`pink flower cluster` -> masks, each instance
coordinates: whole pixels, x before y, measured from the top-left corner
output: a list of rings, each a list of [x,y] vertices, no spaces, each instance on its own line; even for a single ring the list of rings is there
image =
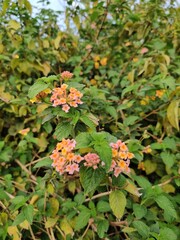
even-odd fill
[[[79,155],[75,154],[73,151],[75,147],[76,143],[76,142],[73,138],[72,140],[68,139],[64,139],[59,143],[57,144],[55,149],[50,157],[53,161],[52,166],[55,167],[56,171],[61,175],[65,173],[71,174],[71,175],[75,173],[73,172],[79,172],[79,164],[83,159],[84,158]]]
[[[61,105],[63,111],[68,112],[71,106],[75,108],[79,106],[77,105],[84,103],[81,100],[81,99],[83,95],[81,92],[74,88],[70,88],[70,90],[68,90],[68,85],[66,84],[62,84],[61,87],[57,88],[54,88],[53,91],[50,101],[53,102],[53,106],[55,107]]]
[[[99,156],[97,154],[93,153],[89,153],[84,156],[84,160],[86,161],[84,164],[84,166],[91,167],[93,167],[93,169],[97,169],[98,168],[97,164],[99,164],[100,160]]]
[[[67,173],[72,175],[75,172],[79,172],[79,168],[80,168],[79,164],[82,162],[83,165],[87,167],[91,167],[96,170],[101,162],[101,166],[104,166],[104,162],[101,161],[99,157],[96,153],[89,153],[87,154],[83,157],[78,154],[74,154],[74,149],[76,145],[76,142],[73,138],[72,140],[68,139],[63,139],[62,141],[57,144],[55,149],[50,156],[50,157],[53,161],[52,166],[55,167],[56,171],[60,173],[60,175]],[[123,142],[119,140],[115,143],[111,143],[110,145],[112,148],[112,163],[109,172],[113,172],[113,173],[117,178],[121,172],[125,172],[127,173],[131,172],[129,167],[130,161],[134,156],[133,154],[129,152],[127,147],[124,142]]]
[[[109,171],[113,171],[115,176],[118,177],[121,172],[124,172],[129,173],[130,171],[129,165],[130,163],[130,158],[131,160],[134,156],[134,154],[129,152],[127,147],[123,141],[119,140],[115,143],[111,143],[110,145],[112,148],[112,162],[111,167]]]
[[[68,71],[63,71],[61,74],[61,78],[66,81],[67,80],[71,79],[73,76],[73,74]]]

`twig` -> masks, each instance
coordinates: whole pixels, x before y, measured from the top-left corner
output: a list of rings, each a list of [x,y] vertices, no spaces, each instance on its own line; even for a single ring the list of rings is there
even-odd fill
[[[87,202],[88,202],[97,198],[101,198],[100,197],[109,195],[111,192],[112,191],[108,191],[108,192],[101,193],[96,195],[91,198],[88,198],[84,201]]]
[[[110,222],[110,225],[113,226],[123,226],[121,225],[125,226],[124,225],[128,226],[128,222],[126,221],[118,221],[116,222]]]
[[[84,239],[85,236],[89,228],[93,222],[95,220],[91,219],[90,219],[88,223],[88,225],[85,230],[81,238]]]
[[[52,240],[56,240],[54,234],[52,227],[50,229],[51,237],[52,235]]]
[[[29,223],[29,228],[31,236],[33,240],[36,240],[36,238],[33,232],[30,224]]]
[[[16,159],[15,161],[22,169],[23,170],[29,175],[31,179],[35,181],[34,183],[37,185],[36,179],[37,180],[35,176],[33,175],[32,175],[31,171],[30,171],[26,168],[27,167],[23,165],[20,161]]]
[[[48,157],[47,156],[42,158],[41,158],[33,161],[25,165],[25,167],[31,166],[32,165],[38,162],[39,162],[44,159]]]
[[[66,236],[65,235],[60,228],[56,225],[56,228],[60,233],[63,237],[65,240],[66,238]]]
[[[180,178],[180,176],[174,176],[164,182],[157,185],[158,187],[159,185],[160,187],[164,186],[172,181],[172,180]],[[156,185],[154,186],[151,187],[153,188],[157,187],[156,186]]]
[[[2,201],[0,201],[0,205],[7,213],[8,211],[8,210],[4,204],[3,205]]]

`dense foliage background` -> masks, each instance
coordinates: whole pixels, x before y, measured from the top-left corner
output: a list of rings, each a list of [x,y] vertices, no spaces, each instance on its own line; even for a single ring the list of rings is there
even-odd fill
[[[150,0],[150,1],[121,0],[67,1],[66,14],[42,8],[36,15],[32,17],[32,7],[28,0],[14,1],[5,0],[0,2],[0,79],[0,187],[0,239],[86,239],[139,239],[176,240],[180,239],[179,224],[179,214],[180,196],[178,192],[180,184],[179,146],[180,56],[180,9],[175,1]],[[95,151],[108,166],[113,158],[109,148],[109,143],[120,139],[126,143],[130,152],[135,155],[130,164],[131,174],[120,174],[117,178],[103,169],[82,168],[80,174],[60,176],[51,165],[52,161],[49,157],[58,142],[65,138],[75,138],[77,142],[77,152],[83,155]],[[83,93],[83,104],[76,110],[65,113],[59,108],[54,108],[47,95],[39,95],[48,86],[51,90],[59,84],[60,74],[64,71],[71,71],[74,75],[68,83]]]

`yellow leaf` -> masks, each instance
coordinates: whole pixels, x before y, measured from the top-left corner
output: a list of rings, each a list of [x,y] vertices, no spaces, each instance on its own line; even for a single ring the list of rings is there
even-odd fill
[[[93,60],[94,58],[94,62],[96,62],[100,61],[100,57],[101,56],[98,55],[94,56]]]
[[[91,79],[90,82],[92,85],[97,85],[97,81],[95,79]]]
[[[170,184],[165,184],[167,185],[162,186],[163,191],[167,193],[175,193],[175,189],[176,190],[174,186]]]
[[[54,45],[55,49],[58,49],[59,47],[60,42],[62,37],[60,32],[58,35],[54,40]]]
[[[164,54],[161,56],[163,56],[166,62],[167,67],[170,63],[170,57],[168,55]]]
[[[35,42],[32,38],[28,43],[28,47],[30,50],[34,50],[35,48]]]
[[[30,13],[31,15],[32,13],[32,7],[29,1],[28,0],[24,0],[24,4],[26,8]]]
[[[28,230],[29,228],[29,222],[26,220],[24,220],[20,225],[21,228]]]
[[[136,196],[140,197],[141,196],[141,192],[140,194],[139,191],[137,187],[132,183],[127,180],[126,183],[125,187],[123,189]]]
[[[48,217],[46,222],[45,223],[45,228],[50,228],[54,226],[59,218],[59,216],[54,217],[56,218],[52,218]]]
[[[8,23],[9,28],[15,29],[16,30],[20,28],[21,28],[21,24],[15,20],[10,20]]]
[[[1,42],[0,44],[0,53],[2,53],[4,49],[4,46]]]
[[[40,137],[39,139],[38,137],[38,142],[37,143],[40,149],[39,148],[39,152],[43,152],[46,148],[49,143],[46,138],[46,136],[42,133]]]
[[[51,215],[53,217],[55,217],[59,209],[59,203],[57,199],[55,198],[50,198],[49,200]]]
[[[44,39],[42,43],[43,43],[43,47],[45,48],[49,48],[49,41],[46,39]]]
[[[97,62],[94,63],[95,69],[98,69],[99,67],[99,63]]]
[[[34,194],[36,195],[33,195],[29,203],[32,205],[34,205],[37,200],[38,200],[39,196],[40,195]]]
[[[17,227],[18,226],[9,226],[7,230],[8,234],[11,236],[13,236],[13,240],[21,240],[20,232],[19,231]]]
[[[45,110],[49,105],[45,103],[42,103],[38,104],[38,105],[36,110],[38,114],[39,114]],[[32,103],[36,102],[36,99],[34,98],[30,100]]]
[[[179,108],[179,103],[180,101],[178,100],[173,100],[169,105],[167,109],[167,116],[168,120],[172,126],[178,130],[179,132],[179,112],[178,114]]]
[[[24,61],[24,62],[19,63],[18,67],[19,67],[20,72],[23,72],[27,74],[28,75],[30,75],[31,71],[31,67],[32,67],[30,63],[28,61]]]
[[[106,66],[107,64],[107,58],[105,58],[107,57],[103,58],[100,60],[100,64],[103,66]]]
[[[74,233],[72,228],[70,224],[65,217],[60,223],[60,227],[61,229],[64,233],[66,235],[70,234],[72,237]]]
[[[44,69],[43,68],[43,73],[46,77],[48,75],[51,69],[50,64],[47,62],[45,62],[42,64]]]
[[[50,183],[48,183],[47,188],[47,192],[51,194],[52,195],[53,195],[55,190],[53,185]]]
[[[27,106],[21,106],[19,109],[19,115],[20,117],[28,115],[27,114]]]
[[[5,226],[8,220],[8,216],[7,213],[3,212],[0,214],[0,223],[1,227],[3,224]]]
[[[75,193],[76,187],[76,182],[74,181],[69,181],[68,184],[68,189],[73,195]]]
[[[10,0],[4,0],[3,3],[1,13],[2,16],[5,15],[6,12],[10,4]]]
[[[0,98],[2,101],[7,103],[14,98],[10,93],[6,92],[1,92],[0,90]]]
[[[134,69],[130,72],[129,72],[127,77],[130,82],[133,83],[134,81],[135,70]]]

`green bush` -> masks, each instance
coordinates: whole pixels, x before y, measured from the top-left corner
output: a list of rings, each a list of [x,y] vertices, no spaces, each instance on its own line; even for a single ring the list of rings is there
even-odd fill
[[[65,20],[61,28],[58,18],[61,13],[43,9],[35,16],[31,16],[32,6],[28,1],[6,1],[0,2],[1,11],[0,20],[0,79],[0,130],[1,134],[0,139],[0,239],[7,239],[139,239],[176,240],[180,239],[179,228],[179,165],[179,102],[180,90],[179,83],[180,75],[179,46],[179,8],[173,0],[169,5],[160,1],[100,1],[81,1],[81,4],[74,5],[72,1],[67,1]]]

